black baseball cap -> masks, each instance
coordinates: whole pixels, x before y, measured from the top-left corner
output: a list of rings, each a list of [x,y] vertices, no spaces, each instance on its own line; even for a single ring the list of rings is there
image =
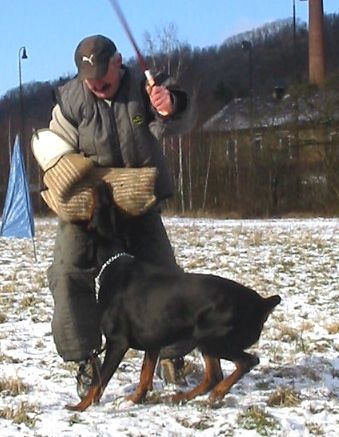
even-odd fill
[[[88,36],[80,42],[75,51],[75,62],[78,69],[78,78],[82,80],[87,79],[100,79],[106,74],[110,60],[117,50],[115,44],[107,37],[100,35]]]

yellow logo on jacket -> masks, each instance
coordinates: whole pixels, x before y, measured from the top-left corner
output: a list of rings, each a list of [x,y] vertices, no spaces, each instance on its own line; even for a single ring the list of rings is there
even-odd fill
[[[143,115],[136,115],[134,116],[133,116],[132,120],[135,125],[138,126],[143,124],[144,120],[142,116]]]

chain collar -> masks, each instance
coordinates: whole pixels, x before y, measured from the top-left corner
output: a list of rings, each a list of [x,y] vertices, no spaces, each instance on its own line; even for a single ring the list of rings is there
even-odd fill
[[[102,266],[98,274],[95,278],[94,280],[95,282],[95,290],[97,294],[99,290],[101,285],[101,280],[100,280],[103,273],[107,266],[108,266],[115,261],[121,257],[126,256],[132,258],[134,258],[135,257],[125,252],[120,252],[113,256],[108,259]]]

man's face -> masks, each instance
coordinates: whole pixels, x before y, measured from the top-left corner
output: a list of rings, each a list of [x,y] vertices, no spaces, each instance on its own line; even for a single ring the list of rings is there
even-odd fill
[[[84,81],[86,85],[89,89],[97,98],[102,99],[108,99],[113,98],[117,91],[120,84],[121,67],[122,61],[121,57],[118,53],[115,57],[110,60],[107,72],[106,72],[105,76],[99,79],[85,79]]]

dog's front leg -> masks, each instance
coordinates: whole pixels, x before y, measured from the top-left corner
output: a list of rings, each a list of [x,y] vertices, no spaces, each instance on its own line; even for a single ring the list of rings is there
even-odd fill
[[[125,341],[119,345],[119,342],[115,343],[109,342],[107,340],[106,347],[106,351],[104,361],[102,366],[98,378],[94,382],[88,393],[83,400],[79,403],[75,405],[66,405],[66,408],[72,411],[84,411],[91,405],[99,402],[108,383],[112,377],[119,365],[123,357],[128,350],[128,346]]]
[[[141,371],[139,384],[135,392],[131,395],[126,398],[135,403],[140,403],[144,399],[146,395],[148,390],[152,387],[153,377],[157,361],[159,354],[159,350],[154,351],[145,351],[144,358]]]

